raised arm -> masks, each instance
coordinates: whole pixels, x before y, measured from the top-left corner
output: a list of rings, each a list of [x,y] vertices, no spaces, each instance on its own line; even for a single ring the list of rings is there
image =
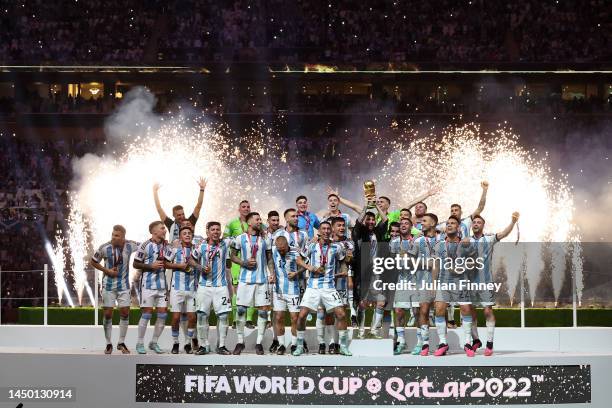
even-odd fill
[[[479,203],[477,208],[471,215],[471,217],[478,215],[483,211],[486,204],[486,200],[489,184],[486,180],[481,182],[482,191]]]
[[[168,218],[167,215],[161,206],[158,194],[158,191],[161,187],[159,183],[155,183],[153,186],[153,192],[155,205],[161,221],[165,223],[165,220]]]
[[[496,234],[496,238],[497,240],[501,240],[509,235],[517,222],[520,216],[521,215],[517,212],[513,212],[511,222],[505,229],[501,231]]]
[[[327,191],[328,194],[334,194],[338,196],[340,204],[342,204],[359,214],[361,211],[361,206],[339,195],[339,191],[338,189],[334,189],[330,186],[328,186]]]
[[[415,198],[411,201],[406,204],[405,208],[410,209],[420,202],[421,202],[434,195],[438,193],[439,192],[439,188],[433,188],[419,196]]]
[[[207,184],[207,179],[203,177],[200,177],[199,181],[198,179],[198,184],[200,188],[196,206],[194,207],[193,214],[196,218],[199,218],[201,209],[202,207],[205,189]]]

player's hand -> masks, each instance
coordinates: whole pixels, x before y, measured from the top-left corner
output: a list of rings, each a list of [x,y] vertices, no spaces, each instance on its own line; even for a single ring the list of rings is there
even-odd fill
[[[246,268],[252,270],[253,270],[256,268],[257,264],[256,260],[253,258],[249,258],[246,263]]]
[[[188,263],[181,263],[180,262],[178,270],[179,269],[185,271],[188,267]]]
[[[211,267],[207,265],[207,266],[203,268],[204,275],[205,274],[209,274],[211,271]]]
[[[463,247],[468,247],[470,244],[470,238],[468,237],[464,237],[461,241]]]
[[[207,183],[207,179],[203,177],[200,177],[197,183],[202,191],[203,190],[206,188]]]
[[[328,196],[333,194],[337,196],[339,196],[339,190],[338,188],[334,188],[330,186],[327,187],[327,192]]]
[[[434,187],[429,190],[428,191],[428,195],[431,196],[432,196],[439,193],[441,190],[442,189],[438,186],[437,186],[435,187]]]
[[[274,284],[276,280],[276,278],[275,274],[270,274],[268,277],[268,281],[270,284]]]
[[[334,274],[335,278],[341,278],[346,277],[348,276],[348,272],[339,272],[339,273]]]
[[[287,275],[288,279],[293,280],[298,276],[298,272],[288,272]]]
[[[489,182],[487,181],[482,181],[481,184],[482,189],[488,189],[489,185]]]
[[[154,193],[157,193],[161,186],[160,183],[156,183],[158,182],[154,183],[153,188]]]
[[[116,266],[110,269],[107,269],[107,275],[111,277],[117,277],[118,275],[118,269]]]
[[[155,260],[151,265],[151,266],[153,270],[157,270],[163,268],[164,266],[164,262],[161,260]]]
[[[515,223],[519,220],[520,215],[519,212],[513,212],[512,215],[512,222]]]

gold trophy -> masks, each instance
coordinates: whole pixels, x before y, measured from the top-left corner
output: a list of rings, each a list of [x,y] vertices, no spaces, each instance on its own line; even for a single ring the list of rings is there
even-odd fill
[[[364,183],[364,195],[366,199],[367,203],[367,207],[368,209],[372,209],[376,207],[375,200],[376,195],[375,190],[375,185],[373,180],[366,180]]]

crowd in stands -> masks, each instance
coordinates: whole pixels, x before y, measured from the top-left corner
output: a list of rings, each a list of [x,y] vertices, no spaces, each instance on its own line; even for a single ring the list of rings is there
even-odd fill
[[[197,63],[216,61],[251,61],[352,63],[471,62],[588,62],[611,61],[612,13],[607,0],[521,0],[510,2],[478,0],[445,0],[425,1],[397,0],[384,2],[340,0],[235,0],[223,2],[212,0],[193,0],[149,1],[91,0],[48,2],[41,0],[0,0],[0,63],[53,63],[134,64],[168,62]]]

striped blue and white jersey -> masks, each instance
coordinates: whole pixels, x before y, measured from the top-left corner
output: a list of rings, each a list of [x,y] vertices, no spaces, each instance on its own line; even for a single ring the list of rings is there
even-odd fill
[[[150,264],[158,260],[162,260],[165,252],[165,248],[168,244],[164,241],[156,243],[150,239],[141,244],[135,256],[135,261],[146,264]],[[162,290],[167,289],[167,285],[165,273],[165,269],[163,267],[153,271],[147,270],[143,270],[141,276],[141,289]]]
[[[129,261],[132,254],[138,250],[139,243],[132,241],[126,240],[123,247],[113,247],[110,241],[100,246],[98,250],[94,254],[91,259],[98,264],[104,262],[104,266],[109,269],[117,267],[118,273],[118,277],[113,277],[103,274],[102,281],[102,289],[109,291],[115,290],[122,291],[130,289],[129,276]]]
[[[400,235],[399,237],[392,238],[389,244],[391,254],[399,254],[402,259],[405,254],[408,258],[412,258],[413,247],[415,244],[416,239],[411,238],[409,239],[402,239]],[[407,264],[408,268],[403,268],[403,267],[398,270],[400,280],[410,280],[413,275],[411,272],[412,270],[411,266],[412,264],[410,259],[408,259]]]
[[[471,246],[472,245],[464,246],[461,241],[449,241],[443,233],[440,240],[436,244],[434,248],[435,255],[441,260],[437,263],[439,267],[438,280],[443,283],[448,283],[453,282],[457,283],[461,280],[466,279],[466,275],[462,273],[455,273],[454,269],[459,268],[463,268],[465,273],[465,258],[474,254],[474,252]]]
[[[308,242],[308,235],[305,230],[300,230],[292,232],[288,232],[285,228],[281,228],[275,232],[272,236],[272,246],[275,246],[275,242],[278,237],[283,236],[287,239],[289,246],[290,250],[296,251],[301,254],[305,253],[306,246]]]
[[[267,261],[266,251],[271,251],[271,239],[266,237],[262,237],[258,235],[251,235],[246,232],[234,238],[232,243],[232,247],[240,251],[240,256],[243,261],[247,261],[252,258],[256,259],[257,265],[253,271],[242,266],[240,267],[239,282],[250,284],[262,284],[268,282]]]
[[[485,234],[478,238],[477,238],[472,235],[470,238],[471,245],[476,252],[476,256],[482,259],[483,264],[483,268],[476,268],[472,273],[471,281],[478,283],[493,283],[492,258],[494,245],[499,242],[496,234]]]
[[[324,267],[324,272],[317,275],[310,273],[307,284],[307,288],[322,289],[335,289],[335,275],[339,271],[340,261],[344,260],[345,254],[343,247],[339,244],[334,242],[325,243],[319,242],[315,242],[307,245],[305,256],[309,259],[309,264],[315,267]]]
[[[230,258],[229,250],[232,240],[231,238],[221,239],[218,243],[204,241],[192,252],[192,258],[203,267],[210,266],[211,270],[208,274],[201,273],[199,280],[199,286],[220,287],[227,287],[229,283],[227,277],[227,262]]]
[[[322,218],[321,222],[327,221],[331,223],[331,219],[336,217],[340,217],[344,219],[346,227],[348,227],[346,228],[352,227],[351,221],[352,222],[350,215],[346,213],[340,213],[339,215],[333,216],[332,215],[325,217]]]
[[[195,291],[196,287],[196,282],[195,271],[188,272],[177,269],[172,270],[171,289],[177,291]],[[181,264],[182,263],[188,263],[193,251],[193,247],[186,247],[181,245],[178,247],[167,247],[165,253],[165,260],[171,263]]]
[[[348,290],[348,277],[349,276],[353,277],[352,269],[349,263],[348,266],[348,276],[340,277],[336,279],[336,289],[341,291]],[[335,243],[341,245],[344,253],[345,258],[349,254],[353,255],[355,247],[353,240],[348,239],[340,241],[335,241]],[[337,260],[338,264],[336,267],[338,272],[340,271],[340,260]]]
[[[472,220],[471,215],[462,219],[459,225],[460,238],[467,237],[471,235]],[[442,233],[446,233],[446,227],[447,221],[437,224],[436,229]]]
[[[300,278],[297,274],[293,279],[288,278],[288,273],[298,271],[297,258],[301,256],[296,250],[289,250],[283,257],[273,245],[272,252],[276,281],[275,285],[277,293],[289,295],[300,295]]]

